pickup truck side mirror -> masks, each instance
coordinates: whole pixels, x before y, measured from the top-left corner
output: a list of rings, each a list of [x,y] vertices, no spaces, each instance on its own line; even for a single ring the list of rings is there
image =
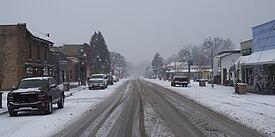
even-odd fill
[[[51,83],[50,88],[55,88],[57,85],[56,84],[52,84]]]
[[[12,90],[16,90],[16,86],[12,86],[11,90],[12,88]]]

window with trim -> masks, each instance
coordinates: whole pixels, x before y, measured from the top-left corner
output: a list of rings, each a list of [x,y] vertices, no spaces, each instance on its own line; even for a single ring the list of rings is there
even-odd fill
[[[47,47],[46,45],[44,50],[46,51],[44,51],[45,57],[44,58],[46,62],[47,60]]]
[[[29,59],[32,59],[32,44],[30,42],[29,47]]]
[[[40,44],[38,44],[37,49],[37,59],[40,60]]]

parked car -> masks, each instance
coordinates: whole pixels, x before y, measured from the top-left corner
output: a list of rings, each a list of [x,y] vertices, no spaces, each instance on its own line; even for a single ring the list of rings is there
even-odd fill
[[[114,83],[112,75],[108,74],[106,75],[108,79],[107,83],[109,84],[107,85],[113,85],[113,81]]]
[[[22,79],[18,86],[11,89],[13,90],[9,92],[7,96],[7,101],[8,111],[10,115],[11,116],[15,116],[17,115],[19,111],[44,111],[46,115],[47,114],[51,114],[52,112],[52,108],[53,104],[57,103],[59,109],[64,107],[64,98],[65,98],[63,89],[61,90],[57,85],[57,83],[55,79],[51,77],[34,77],[32,78],[28,78]]]
[[[112,78],[113,76],[113,81],[116,82],[120,81],[119,80],[119,78],[117,76],[113,75]]]
[[[182,86],[187,87],[190,82],[189,78],[187,76],[181,75],[176,75],[172,78],[171,82],[171,86],[172,86],[176,87],[174,86],[178,85]]]
[[[108,84],[108,79],[106,75],[104,74],[93,74],[89,79],[88,84],[89,90],[92,90],[94,88],[98,88],[96,87],[104,89],[107,88]]]

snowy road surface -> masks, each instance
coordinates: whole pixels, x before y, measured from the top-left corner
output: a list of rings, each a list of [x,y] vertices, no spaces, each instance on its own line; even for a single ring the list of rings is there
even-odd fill
[[[138,78],[134,78],[124,83],[114,94],[103,101],[90,110],[78,121],[54,136],[72,137],[77,136],[95,136],[120,137],[139,136],[143,137],[150,136],[183,136],[194,137],[213,136],[242,137],[246,136],[253,137],[263,136],[253,130],[243,126],[233,121],[206,108],[201,106],[194,102],[178,94],[160,86],[143,80]]]
[[[119,135],[126,136],[130,135],[137,136],[181,136],[191,131],[185,131],[189,128],[194,128],[191,132],[194,136],[202,134],[208,136],[243,136],[242,132],[248,131],[248,129],[235,123],[228,119],[214,113],[214,119],[207,114],[213,112],[204,107],[197,105],[192,101],[184,98],[180,94],[220,113],[225,115],[230,118],[254,129],[250,134],[254,134],[255,129],[271,137],[275,137],[274,129],[275,125],[275,120],[274,115],[275,111],[274,102],[274,96],[264,96],[255,94],[241,95],[232,94],[234,91],[232,87],[216,86],[214,90],[209,87],[198,87],[198,83],[191,83],[191,87],[171,87],[169,81],[149,80],[145,80],[158,84],[166,88],[163,88],[151,83],[136,79],[130,79],[127,83],[125,79],[104,90],[89,90],[85,87],[81,87],[82,89],[77,92],[73,92],[72,96],[65,98],[65,109],[55,109],[52,115],[46,115],[34,113],[22,113],[17,117],[9,117],[8,113],[0,115],[0,136],[11,137],[19,136],[24,137],[34,136],[35,137],[64,136],[68,136],[70,132],[78,136],[95,136],[114,136]],[[233,128],[227,129],[230,124],[233,124]],[[184,123],[188,123],[188,127],[184,127]],[[239,132],[237,128],[238,126],[242,130]],[[224,123],[221,127],[219,123]],[[86,117],[90,117],[88,121]],[[211,123],[215,121],[215,124]]]

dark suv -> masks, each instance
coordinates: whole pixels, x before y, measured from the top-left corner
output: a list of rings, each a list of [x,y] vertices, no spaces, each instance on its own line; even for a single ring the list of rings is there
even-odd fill
[[[44,111],[46,115],[47,114],[51,114],[52,112],[52,107],[54,103],[57,103],[59,109],[64,107],[64,91],[59,88],[55,79],[51,77],[34,77],[32,78],[28,78],[21,80],[17,88],[13,87],[12,91],[9,92],[7,96],[7,103],[8,109],[10,116],[16,116],[19,110],[20,111]]]
[[[108,79],[107,83],[109,84],[107,85],[113,85],[113,81],[114,83],[112,75],[108,74],[106,75]]]
[[[183,75],[176,75],[172,78],[171,82],[171,86],[175,86],[178,85],[182,86],[187,87],[187,86],[190,82],[188,77]]]

